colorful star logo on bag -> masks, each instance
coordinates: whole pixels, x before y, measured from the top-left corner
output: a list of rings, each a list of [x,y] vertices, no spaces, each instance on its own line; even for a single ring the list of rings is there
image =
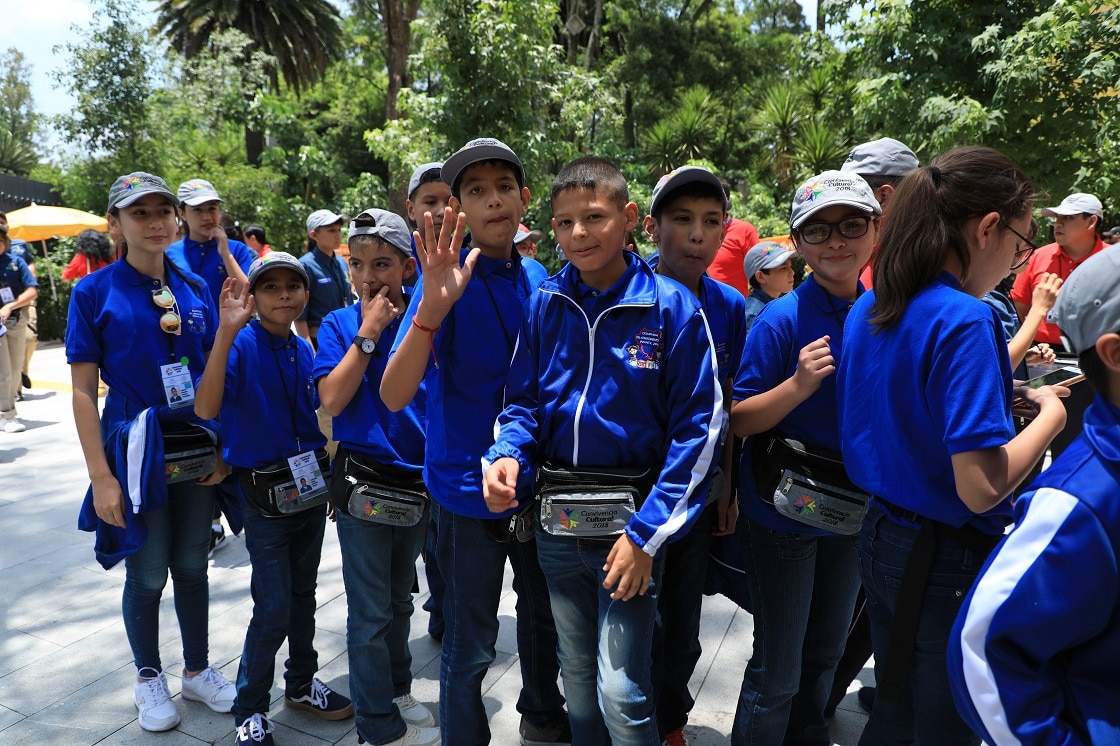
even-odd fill
[[[564,529],[573,530],[578,526],[578,520],[574,517],[575,509],[573,508],[569,508],[560,510],[560,524]]]
[[[170,465],[166,465],[165,470],[165,476],[168,481],[172,480],[178,477],[180,473],[180,467],[176,464],[172,464]]]
[[[380,503],[370,500],[367,503],[363,512],[368,517],[377,516],[381,511],[381,507]]]
[[[804,513],[814,513],[816,506],[815,501],[808,495],[802,495],[794,500],[793,504],[799,514]]]

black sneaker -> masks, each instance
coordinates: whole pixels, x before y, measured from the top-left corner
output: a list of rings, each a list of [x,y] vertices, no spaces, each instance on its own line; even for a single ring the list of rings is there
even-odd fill
[[[322,719],[329,720],[342,720],[353,716],[353,707],[350,699],[332,690],[325,684],[317,678],[313,678],[311,682],[299,689],[286,692],[285,699],[285,706],[292,709],[307,711]]]
[[[236,732],[235,745],[254,745],[273,746],[274,742],[272,734],[274,727],[264,715],[258,713],[245,720]]]
[[[865,686],[857,691],[857,700],[861,708],[869,714],[872,710],[874,705],[876,694],[876,687]]]
[[[572,737],[570,724],[566,714],[563,719],[546,726],[538,726],[534,724],[523,715],[520,722],[520,746],[570,746]]]
[[[25,373],[21,373],[21,382],[22,388],[28,389],[32,389],[32,384],[29,376]]]

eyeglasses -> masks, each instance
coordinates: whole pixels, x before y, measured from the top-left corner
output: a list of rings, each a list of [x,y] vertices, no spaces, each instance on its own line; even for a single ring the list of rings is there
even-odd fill
[[[864,236],[868,231],[872,218],[867,216],[851,216],[837,223],[818,221],[807,223],[798,230],[801,240],[808,244],[821,244],[828,240],[834,230],[845,238],[854,239]]]
[[[1031,240],[1021,234],[1013,228],[1005,221],[1001,221],[999,225],[1009,231],[1026,244],[1025,248],[1017,248],[1010,269],[1013,270],[1018,269],[1025,265],[1031,256],[1039,247]],[[1031,225],[1032,227],[1032,232],[1037,229],[1036,225],[1032,219]]]
[[[153,290],[151,297],[156,306],[167,311],[160,316],[160,325],[164,332],[177,335],[181,334],[181,319],[176,299],[169,287],[164,286],[157,290]]]

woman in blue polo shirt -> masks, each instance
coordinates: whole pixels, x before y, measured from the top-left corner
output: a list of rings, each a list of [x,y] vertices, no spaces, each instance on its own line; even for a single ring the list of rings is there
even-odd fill
[[[869,185],[858,175],[829,171],[807,180],[794,195],[790,225],[795,247],[814,271],[796,290],[767,304],[752,325],[733,392],[732,427],[738,437],[750,436],[741,461],[739,492],[742,512],[747,524],[742,543],[755,619],[754,649],[744,677],[732,734],[732,744],[830,743],[824,711],[836,665],[841,656],[859,585],[855,537],[803,522],[813,511],[779,512],[773,484],[755,477],[752,449],[777,437],[794,439],[822,450],[839,451],[835,368],[844,339],[844,323],[853,302],[862,291],[858,278],[874,247],[881,210]]]
[[[953,621],[980,568],[1012,516],[1007,496],[1027,474],[1065,423],[1065,410],[1053,389],[1015,390],[1037,410],[1037,415],[1018,436],[1011,421],[1012,375],[1008,350],[994,310],[979,299],[1034,250],[1029,238],[1034,189],[1028,176],[1004,155],[988,148],[965,147],[952,150],[902,179],[892,199],[892,215],[878,249],[873,290],[858,300],[848,319],[838,379],[843,458],[852,480],[873,496],[859,536],[859,557],[876,662],[877,696],[860,745],[918,743],[973,746],[981,742],[958,715],[950,691],[945,653]]]
[[[208,661],[208,597],[207,556],[215,486],[229,471],[219,457],[215,471],[201,479],[166,483],[162,434],[201,423],[192,410],[194,395],[191,381],[200,376],[215,334],[216,319],[203,281],[173,266],[164,254],[176,235],[176,196],[160,178],[139,171],[116,179],[109,194],[108,218],[111,237],[124,240],[124,258],[75,286],[69,306],[66,348],[72,374],[74,419],[91,481],[78,524],[83,530],[96,531],[97,560],[108,569],[123,558],[126,564],[123,607],[124,625],[139,673],[133,693],[143,730],[171,730],[180,722],[162,670],[159,649],[159,604],[169,570],[172,578],[184,658],[183,698],[201,701],[218,713],[231,710],[234,688]],[[110,388],[102,416],[98,412],[99,373]]]

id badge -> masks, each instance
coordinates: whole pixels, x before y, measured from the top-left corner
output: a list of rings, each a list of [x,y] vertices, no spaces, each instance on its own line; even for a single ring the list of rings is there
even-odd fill
[[[15,296],[11,287],[5,286],[0,287],[0,301],[4,304],[15,302]]]
[[[160,366],[161,376],[166,400],[171,409],[176,409],[192,406],[195,397],[195,393],[189,368],[184,362],[177,362]]]
[[[327,492],[328,487],[321,470],[314,450],[300,453],[287,459],[295,484],[295,491],[294,498],[297,505],[322,495]]]

